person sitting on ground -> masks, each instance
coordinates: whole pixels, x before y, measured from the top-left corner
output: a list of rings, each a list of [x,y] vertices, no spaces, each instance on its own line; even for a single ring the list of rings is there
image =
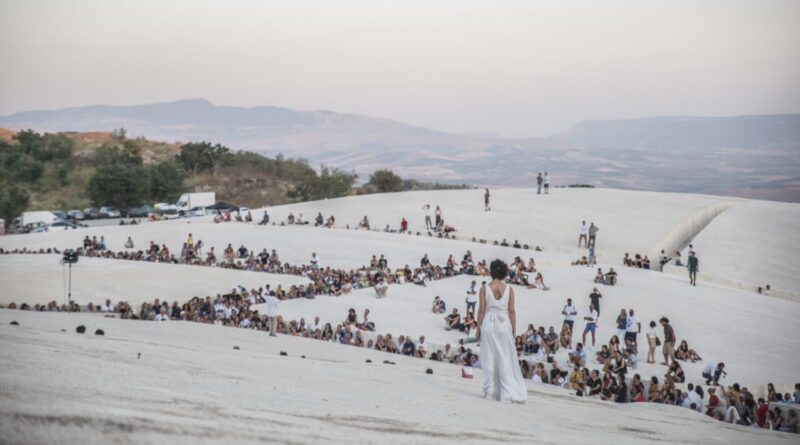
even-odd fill
[[[702,359],[696,352],[694,349],[689,348],[687,343],[684,339],[679,346],[676,351],[676,358],[680,360],[686,361],[690,361],[693,363]]]
[[[587,359],[587,353],[583,347],[583,344],[579,342],[574,350],[570,351],[568,355],[571,364],[582,367],[586,365]]]
[[[564,323],[562,327],[560,335],[560,344],[562,348],[568,349],[572,349],[572,332],[568,324]]]
[[[606,284],[613,286],[615,286],[617,282],[617,272],[611,267],[607,273],[605,275],[605,280]]]
[[[654,403],[662,403],[660,387],[658,378],[652,375],[650,384],[648,390],[648,401]]]
[[[548,355],[556,353],[559,348],[559,335],[555,331],[553,326],[550,326],[548,332],[544,338],[547,351]]]
[[[131,237],[129,236],[124,246],[125,248],[130,249],[134,248],[134,244]]]
[[[374,287],[376,295],[378,298],[382,298],[386,297],[388,289],[388,286],[384,278],[381,275],[381,277]]]
[[[601,345],[601,350],[596,353],[596,362],[599,364],[604,365],[609,362],[611,358],[611,354],[609,349],[607,345]]]
[[[598,268],[597,271],[594,281],[595,283],[604,284],[605,284],[605,275],[602,270],[602,268]]]
[[[363,228],[369,230],[370,228],[369,220],[367,216],[365,215],[361,221],[360,220],[358,228]]]
[[[676,383],[681,383],[685,382],[685,375],[683,370],[677,361],[673,361],[671,365],[669,366],[668,371],[665,375],[665,379],[669,379]]]
[[[544,283],[542,274],[541,273],[537,273],[534,284],[534,288],[537,288],[546,291],[550,290],[550,288]]]
[[[433,301],[431,309],[433,313],[438,313],[436,314],[444,313],[446,310],[446,304],[441,300],[439,296],[436,296]]]
[[[473,314],[473,313],[468,311],[464,317],[463,326],[463,330],[468,338],[470,338],[472,333],[476,331],[478,326]]]
[[[453,308],[452,313],[444,317],[446,324],[445,330],[459,329],[461,322],[461,317],[459,313],[457,308]]]

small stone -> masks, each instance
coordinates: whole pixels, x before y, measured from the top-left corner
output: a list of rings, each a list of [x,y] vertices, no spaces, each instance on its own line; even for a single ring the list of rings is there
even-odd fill
[[[95,331],[95,335],[104,336],[104,331],[100,329],[98,329]]]
[[[280,356],[288,356],[288,354],[284,351],[280,351]]]
[[[426,374],[433,374],[433,370],[430,368],[429,367],[426,371]]]
[[[11,325],[19,326],[19,323],[16,321],[11,321],[10,324]]]
[[[76,327],[76,332],[80,334],[81,334],[85,333],[86,329],[87,328],[83,325],[80,325]]]
[[[371,359],[367,359],[366,362],[367,363],[372,363],[372,360]]]
[[[238,346],[233,346],[233,349],[236,350],[240,350],[240,347]]]

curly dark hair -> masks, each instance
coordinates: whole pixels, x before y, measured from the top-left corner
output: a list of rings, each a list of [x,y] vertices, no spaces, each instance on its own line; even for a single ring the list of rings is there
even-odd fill
[[[502,280],[506,278],[508,274],[508,267],[505,262],[499,259],[495,259],[497,260],[492,261],[490,265],[490,274],[492,278],[498,280]]]

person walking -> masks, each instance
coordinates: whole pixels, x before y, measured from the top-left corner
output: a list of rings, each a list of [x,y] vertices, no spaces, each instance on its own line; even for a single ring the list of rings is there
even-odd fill
[[[465,314],[471,313],[474,315],[475,313],[475,309],[477,301],[476,281],[474,279],[467,291],[466,296],[466,300],[465,300],[467,308]]]
[[[694,251],[690,251],[689,256],[687,262],[687,266],[689,273],[690,283],[692,286],[696,286],[696,281],[697,273],[699,269],[699,261]]]
[[[266,308],[266,313],[268,321],[270,336],[274,337],[276,336],[277,322],[277,315],[279,303],[278,298],[274,294],[270,294],[265,298]]]
[[[541,172],[538,173],[537,182],[537,195],[541,194],[543,182],[543,178]]]

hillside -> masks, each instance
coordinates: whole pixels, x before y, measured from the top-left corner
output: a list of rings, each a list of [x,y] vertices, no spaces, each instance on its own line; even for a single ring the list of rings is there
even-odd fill
[[[661,117],[642,119],[583,122],[567,132],[547,138],[515,139],[449,134],[389,120],[323,110],[301,111],[269,106],[255,107],[218,106],[200,98],[166,103],[130,106],[97,106],[26,112],[0,117],[0,125],[14,129],[33,128],[39,131],[109,131],[123,126],[132,135],[167,141],[207,140],[263,154],[306,158],[313,164],[351,170],[363,176],[381,168],[390,168],[402,176],[442,182],[518,186],[532,186],[538,171],[550,171],[556,185],[583,183],[626,189],[704,193],[800,202],[800,114],[723,117]]]
[[[232,152],[226,147],[204,143],[170,143],[127,137],[124,130],[81,132],[38,133],[28,130],[17,132],[0,128],[0,185],[7,185],[0,189],[0,216],[10,221],[24,210],[67,210],[110,205],[123,209],[162,201],[173,202],[184,191],[216,191],[218,200],[244,206],[264,206],[329,196],[323,193],[350,193],[351,179],[346,175],[331,171],[329,176],[320,175],[303,160],[269,158],[248,152]],[[318,186],[328,177],[348,179],[347,188],[334,188]],[[295,189],[308,187],[309,182],[316,187],[316,192],[292,195]],[[102,182],[92,183],[97,177],[103,177]]]

